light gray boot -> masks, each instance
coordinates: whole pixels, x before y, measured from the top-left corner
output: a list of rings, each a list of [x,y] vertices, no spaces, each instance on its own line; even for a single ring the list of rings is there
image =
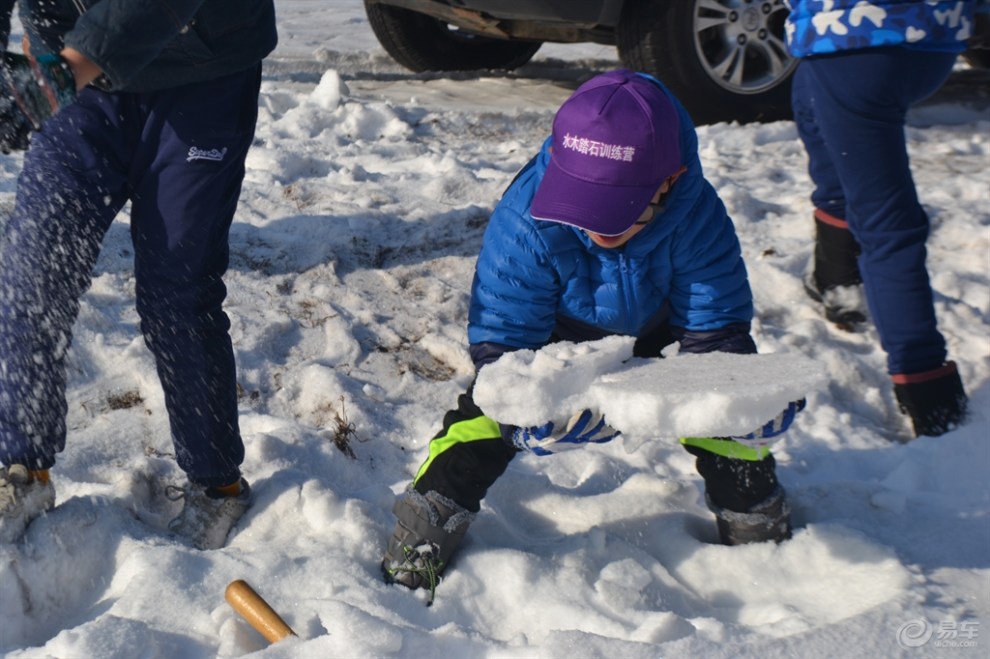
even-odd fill
[[[734,545],[771,541],[778,543],[791,538],[790,510],[784,489],[778,486],[767,499],[753,506],[746,512],[737,512],[718,507],[706,496],[708,507],[715,514],[719,535],[723,544]]]
[[[33,478],[25,465],[15,464],[7,467],[0,467],[0,544],[12,543],[20,539],[26,528],[32,520],[53,508],[56,496],[54,487],[49,480],[40,480]]]
[[[459,545],[475,515],[435,491],[429,491],[424,495],[411,488],[396,503],[393,509],[397,520],[382,561],[382,568],[386,581],[400,583],[410,588],[429,588],[431,592],[430,604],[441,574]]]
[[[199,550],[218,549],[224,546],[231,530],[249,508],[252,499],[251,488],[245,479],[241,477],[237,495],[225,496],[215,489],[190,482],[185,488],[170,486],[166,490],[168,498],[175,500],[184,499],[184,505],[180,514],[169,523],[168,527],[170,531],[189,540]]]

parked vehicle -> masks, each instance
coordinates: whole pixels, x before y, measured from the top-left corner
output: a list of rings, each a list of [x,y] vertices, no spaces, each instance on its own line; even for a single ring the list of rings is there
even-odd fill
[[[545,42],[569,43],[590,42],[616,46],[620,61],[627,67],[655,74],[681,99],[697,123],[768,121],[790,117],[790,78],[797,63],[787,52],[783,31],[788,10],[783,0],[364,0],[367,16],[377,39],[393,59],[412,71],[462,71],[492,69],[513,70],[527,63]],[[980,14],[964,60],[977,69],[990,67],[990,14]]]
[[[796,63],[788,54],[784,38],[784,25],[788,10],[783,0],[365,0],[366,14],[378,40],[393,59],[412,71],[453,71],[518,68],[531,60],[543,42],[571,43],[588,42],[615,45],[623,66],[656,74],[678,96],[698,123],[732,120],[747,121],[781,119],[789,116],[789,80]]]
[[[974,68],[981,69],[990,68],[990,11],[976,14],[973,35],[968,43],[968,48],[963,54],[964,60]]]

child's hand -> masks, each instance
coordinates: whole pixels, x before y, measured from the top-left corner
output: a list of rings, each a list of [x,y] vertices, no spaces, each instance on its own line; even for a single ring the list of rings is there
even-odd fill
[[[538,455],[547,455],[564,450],[576,448],[589,443],[602,443],[610,441],[621,433],[605,423],[604,415],[585,409],[571,417],[565,424],[549,422],[540,426],[517,428],[512,436],[513,443],[518,449],[530,451]]]
[[[0,67],[0,95],[13,100],[16,106],[35,130],[40,129],[43,122],[63,107],[73,102],[76,96],[76,87],[72,72],[63,58],[51,52],[35,58],[10,52],[4,52]]]
[[[792,424],[798,412],[804,409],[806,402],[803,398],[798,401],[789,403],[787,407],[776,417],[759,428],[745,435],[730,437],[734,440],[748,446],[766,446],[775,442]]]

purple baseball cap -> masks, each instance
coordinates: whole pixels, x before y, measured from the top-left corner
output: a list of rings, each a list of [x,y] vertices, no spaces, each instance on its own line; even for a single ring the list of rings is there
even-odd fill
[[[632,71],[621,69],[598,75],[580,86],[558,111],[553,122],[551,159],[530,207],[533,218],[568,224],[601,235],[612,236],[624,233],[637,221],[664,180],[678,171],[681,166],[678,112],[670,98],[658,85]]]

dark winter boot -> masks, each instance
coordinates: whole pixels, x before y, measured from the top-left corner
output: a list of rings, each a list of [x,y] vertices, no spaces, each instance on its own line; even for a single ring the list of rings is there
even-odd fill
[[[413,589],[428,588],[431,592],[431,601],[440,576],[463,539],[474,515],[453,501],[434,491],[429,491],[424,495],[411,488],[398,500],[393,508],[397,521],[381,563],[386,582],[399,583]]]
[[[776,465],[774,457],[770,454],[759,460],[732,458],[720,454],[717,446],[711,450],[685,443],[685,449],[697,457],[696,468],[704,480],[707,506],[715,513],[718,531],[722,543],[730,545],[769,541],[780,542],[791,537],[790,512],[783,489],[779,484],[775,472]],[[733,442],[729,438],[716,441]]]
[[[805,290],[811,298],[823,304],[826,318],[840,327],[851,330],[866,320],[866,305],[857,260],[860,254],[860,247],[851,233],[846,221],[831,215],[820,209],[815,210],[816,237],[814,267],[804,282]]]
[[[723,544],[736,545],[772,541],[778,543],[791,538],[790,511],[783,488],[778,485],[777,489],[765,500],[753,506],[747,512],[737,512],[720,507],[714,504],[710,496],[706,496],[706,502],[715,515],[720,539]]]
[[[956,428],[964,422],[966,416],[968,401],[955,362],[950,361],[941,367],[933,370],[915,374],[897,374],[892,376],[895,394],[901,410],[911,418],[915,436],[938,436]]]

